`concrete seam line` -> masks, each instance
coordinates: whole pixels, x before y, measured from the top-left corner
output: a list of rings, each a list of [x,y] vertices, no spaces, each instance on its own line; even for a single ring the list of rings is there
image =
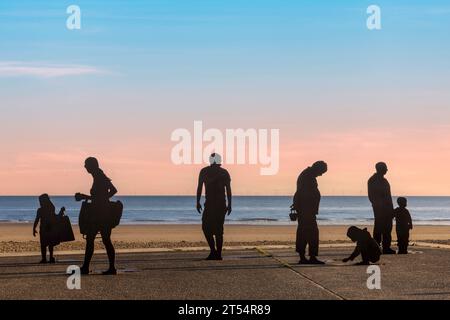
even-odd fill
[[[417,241],[413,243],[413,246],[418,246],[434,248],[439,249],[450,249],[450,245],[446,244],[434,243],[425,242]]]
[[[315,281],[306,275],[295,269],[288,263],[276,257],[272,254],[258,247],[254,248],[261,254],[266,257],[269,257],[280,263],[282,265],[303,278],[314,285],[315,286],[323,290],[336,297],[340,300],[346,300],[346,298],[326,287]]]

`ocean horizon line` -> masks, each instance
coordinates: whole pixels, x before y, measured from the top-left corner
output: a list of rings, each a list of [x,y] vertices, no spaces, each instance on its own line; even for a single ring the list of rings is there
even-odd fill
[[[113,198],[124,202],[124,210],[121,223],[135,223],[139,224],[152,223],[164,223],[175,224],[180,223],[199,222],[200,216],[196,209],[194,195],[121,195]],[[292,202],[292,196],[284,196],[238,195],[233,198],[233,213],[226,219],[232,223],[280,224],[290,223],[289,213]],[[332,196],[322,196],[318,218],[322,223],[339,224],[357,223],[359,221],[369,224],[373,219],[373,211],[367,196]],[[411,196],[408,207],[415,222],[422,223],[445,224],[450,225],[450,196]],[[36,196],[20,196],[0,196],[0,221],[33,221],[39,204]],[[76,202],[74,196],[70,195],[51,196],[56,208],[66,207],[66,215],[75,221],[79,214],[81,202]]]
[[[139,194],[135,195],[131,194],[118,194],[114,197],[196,197],[196,194],[191,195],[177,195],[155,194]],[[233,197],[293,197],[294,194],[282,195],[253,195],[233,194]],[[392,195],[393,198],[398,197],[430,197],[428,198],[437,197],[450,197],[450,195],[416,195],[401,194],[397,195]],[[47,192],[37,194],[19,195],[15,194],[9,195],[0,195],[0,197],[38,197],[42,194]],[[333,195],[323,194],[320,196],[325,197],[369,197],[366,195]],[[74,197],[74,194],[57,194],[47,193],[53,197]]]

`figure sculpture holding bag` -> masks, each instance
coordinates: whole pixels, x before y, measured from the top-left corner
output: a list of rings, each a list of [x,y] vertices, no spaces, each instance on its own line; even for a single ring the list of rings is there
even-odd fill
[[[39,202],[40,206],[37,212],[35,220],[33,227],[33,236],[36,236],[37,232],[36,229],[39,223],[39,231],[41,250],[42,259],[39,263],[56,263],[53,253],[54,246],[58,245],[60,243],[58,225],[58,221],[54,206],[48,194],[42,194],[39,198]],[[65,208],[63,206],[59,214],[60,216],[64,215]],[[47,262],[46,256],[47,246],[49,251],[50,256]]]
[[[110,200],[117,192],[117,190],[109,179],[100,168],[97,158],[90,157],[85,160],[85,167],[88,173],[92,175],[93,179],[93,184],[89,195],[79,193],[75,194],[76,201],[84,201],[80,215],[80,230],[86,237],[86,246],[84,263],[81,269],[81,274],[89,274],[89,270],[90,262],[94,252],[94,243],[97,233],[100,232],[104,246],[107,252],[109,263],[109,269],[102,274],[107,275],[115,275],[117,272],[115,266],[115,250],[111,240],[111,232],[114,225],[110,222],[113,215],[112,204],[122,204],[119,202],[111,204]]]

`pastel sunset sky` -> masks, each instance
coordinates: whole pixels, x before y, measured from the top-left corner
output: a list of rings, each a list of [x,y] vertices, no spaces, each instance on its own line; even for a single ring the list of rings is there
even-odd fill
[[[234,193],[244,195],[292,195],[299,172],[316,160],[328,161],[329,172],[318,180],[324,195],[366,195],[366,183],[377,161],[386,161],[389,167],[388,177],[395,195],[450,195],[450,5],[448,0],[371,1],[229,0],[68,1],[2,0],[0,4],[0,146],[0,195],[70,194],[89,190],[91,181],[83,166],[86,156],[95,156],[123,195],[194,195],[200,165],[174,165],[171,161],[171,133],[178,128],[193,130],[193,121],[201,120],[205,128],[232,129],[280,129],[280,169],[276,176],[259,176],[259,165],[228,165]],[[382,30],[370,31],[366,28],[367,8],[371,3],[381,7]],[[81,30],[68,30],[66,7],[76,3],[81,9]]]

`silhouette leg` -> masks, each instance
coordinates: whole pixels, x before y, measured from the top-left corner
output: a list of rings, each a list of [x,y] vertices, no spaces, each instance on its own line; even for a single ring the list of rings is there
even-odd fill
[[[106,249],[109,262],[109,265],[108,274],[115,274],[116,271],[115,266],[115,250],[111,240],[111,229],[106,229],[101,231],[102,241]]]
[[[398,236],[398,252],[399,254],[403,254],[404,252],[404,240],[402,235],[398,235],[397,238]]]
[[[405,236],[405,240],[404,247],[405,253],[408,253],[409,239],[409,229],[407,233]]]
[[[403,246],[403,236],[401,232],[401,230],[400,232],[398,228],[397,231],[397,239],[398,253],[400,254],[402,252]]]
[[[317,259],[318,254],[319,250],[319,230],[316,221],[313,221],[310,228],[309,233],[309,247],[310,263],[313,264],[323,264],[325,263]]]
[[[316,223],[312,225],[309,232],[309,253],[310,257],[316,257],[318,256],[319,246],[319,232],[318,228],[317,223]]]
[[[51,263],[55,263],[55,258],[53,257],[54,247],[55,246],[49,246],[49,253],[50,257],[49,262]]]
[[[202,230],[204,234],[206,240],[210,248],[210,253],[206,260],[213,260],[216,254],[216,250],[214,236],[214,232],[212,226],[213,222],[210,215],[206,212],[209,212],[205,206],[205,209],[203,213],[202,222]]]
[[[94,251],[94,244],[96,233],[91,233],[87,235],[86,236],[86,241],[85,256],[83,265],[81,269],[82,274],[88,274],[89,272],[89,267]]]
[[[390,249],[391,243],[391,235],[388,233],[386,232],[382,234],[382,244],[383,250],[387,250]]]
[[[375,241],[376,241],[379,246],[381,245],[381,238],[380,223],[378,218],[375,218],[373,233],[373,237]]]
[[[41,256],[42,258],[40,263],[45,263],[47,262],[46,257],[46,247],[45,245],[41,243]]]
[[[363,250],[364,251],[361,251],[362,262],[360,263],[363,265],[369,265],[370,263],[370,258],[367,251]]]
[[[300,224],[299,224],[297,229],[296,238],[296,250],[298,253],[300,257],[300,261],[299,262],[300,264],[304,264],[309,262],[305,255],[307,243],[305,231],[302,225]]]
[[[213,234],[204,229],[204,235],[207,242],[210,248],[210,252],[209,256],[205,259],[209,260],[212,260],[216,254],[216,250],[214,237]]]
[[[223,236],[222,234],[220,235],[216,235],[216,240],[217,250],[216,255],[218,260],[222,260],[222,256],[223,240]]]
[[[406,254],[407,252],[408,243],[409,239],[408,240],[409,236],[406,234],[399,234],[398,237],[398,253],[401,254]]]
[[[391,246],[392,238],[391,234],[392,230],[392,220],[388,218],[386,218],[384,222],[382,233],[382,237],[383,237],[382,241],[383,249],[383,253],[388,254],[393,254],[396,252],[390,248]]]
[[[216,248],[215,243],[214,236],[210,234],[205,234],[205,237],[210,248],[210,252],[211,254],[215,254],[216,252]]]

